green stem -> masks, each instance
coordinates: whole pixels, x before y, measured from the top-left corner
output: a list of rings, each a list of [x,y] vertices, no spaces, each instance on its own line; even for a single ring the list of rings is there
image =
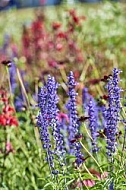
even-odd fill
[[[11,104],[15,109],[13,98],[14,100],[13,95],[10,81],[10,75],[8,67],[6,65],[6,70],[8,78],[8,81],[10,93]]]
[[[84,82],[86,74],[86,72],[89,66],[89,62],[87,60],[86,65],[85,63],[81,74],[79,80],[82,82]]]
[[[17,75],[21,86],[24,94],[26,98],[27,107],[29,108],[30,106],[29,99],[26,92],[22,79],[18,68],[16,69],[17,71]]]
[[[88,154],[95,162],[99,168],[99,169],[103,175],[102,167],[101,169],[101,167],[97,161],[87,149],[80,140],[80,143],[81,145]]]
[[[85,164],[84,162],[83,165],[85,169],[91,177],[92,179],[93,177],[93,176],[88,169]]]
[[[86,125],[84,123],[84,125],[86,132],[92,141],[93,141],[93,140],[90,134],[87,129]]]
[[[59,66],[59,70],[61,74],[62,78],[65,83],[67,82],[67,76],[65,71],[64,68],[60,68]]]

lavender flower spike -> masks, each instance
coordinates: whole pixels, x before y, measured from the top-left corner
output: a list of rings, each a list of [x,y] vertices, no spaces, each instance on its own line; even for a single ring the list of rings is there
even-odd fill
[[[88,107],[89,123],[89,128],[91,133],[92,141],[92,152],[98,152],[99,148],[97,146],[97,141],[96,143],[97,137],[97,119],[98,121],[97,113],[97,109],[96,104],[93,98],[94,97],[90,98],[89,104]]]
[[[53,127],[52,128],[53,136],[55,144],[55,147],[54,154],[57,154],[59,157],[59,159],[62,159],[64,155],[65,151],[64,152],[63,139],[63,135],[61,133],[61,128],[60,123],[58,119],[58,116],[59,110],[57,106],[58,100],[59,99],[57,95],[57,89],[59,85],[56,82],[54,78],[55,77],[52,77],[48,76],[47,86],[48,100],[47,111],[48,109],[47,114],[49,122],[50,120],[49,126]]]
[[[86,115],[88,112],[88,110],[89,106],[88,108],[89,102],[92,97],[89,93],[88,90],[88,88],[84,87],[82,91],[82,99],[83,109]]]
[[[16,66],[14,62],[11,62],[11,67],[9,67],[10,83],[11,85],[12,93],[14,94],[17,87],[16,73]]]
[[[108,109],[106,111],[106,120],[107,118],[106,125],[106,131],[107,141],[107,145],[108,153],[107,151],[108,156],[112,156],[113,153],[115,153],[117,141],[116,143],[116,134],[118,130],[117,127],[119,119],[121,107],[120,104],[120,92],[122,91],[118,85],[120,80],[119,77],[120,70],[119,70],[115,68],[113,70],[113,75],[110,79],[107,86],[108,94]]]
[[[69,135],[69,139],[70,149],[74,150],[73,151],[72,153],[76,156],[76,163],[78,167],[83,161],[83,156],[81,152],[81,145],[76,138],[76,137],[80,135],[79,132],[79,130],[80,126],[79,126],[77,113],[76,98],[77,94],[75,90],[75,86],[78,84],[75,82],[74,76],[72,71],[71,71],[68,77],[68,89],[69,89],[68,93],[69,97],[68,108],[70,120],[70,124],[68,130]],[[73,139],[75,139],[74,143],[73,140]]]
[[[57,107],[58,100],[57,91],[58,85],[55,80],[54,77],[48,76],[47,84],[43,87],[42,87],[40,92],[38,96],[38,105],[40,109],[40,110],[37,123],[39,127],[40,133],[40,137],[43,143],[43,147],[45,150],[47,154],[47,160],[51,169],[51,173],[56,174],[58,174],[58,172],[59,171],[55,170],[54,163],[54,155],[57,155],[60,159],[64,156],[63,137],[60,131],[60,126],[58,118],[58,113],[59,111]],[[49,129],[51,130],[54,142],[54,148],[53,150],[50,142],[51,141],[50,138],[51,134],[49,134]]]
[[[47,104],[46,106],[47,100],[47,90],[45,86],[43,88],[42,86],[40,93],[38,95],[38,106],[40,109],[39,114],[37,120],[37,124],[39,128],[40,136],[40,138],[43,144],[43,148],[46,152],[47,157],[46,159],[49,165],[51,172],[52,173],[54,173],[55,169],[54,170],[53,154],[52,154],[50,141],[48,129],[47,111]]]

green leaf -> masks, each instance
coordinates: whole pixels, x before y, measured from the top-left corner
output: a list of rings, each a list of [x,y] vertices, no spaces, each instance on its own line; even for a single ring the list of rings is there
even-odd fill
[[[49,186],[54,187],[54,183],[52,182],[47,183],[45,186],[44,184],[43,190],[47,187]]]
[[[81,176],[83,180],[87,179],[98,180],[98,178],[92,175],[92,177],[89,173],[85,173],[82,175]]]

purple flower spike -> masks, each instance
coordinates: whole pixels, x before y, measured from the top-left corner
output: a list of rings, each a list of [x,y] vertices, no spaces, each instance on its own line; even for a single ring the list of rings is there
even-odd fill
[[[11,67],[9,67],[10,83],[11,85],[12,93],[14,94],[17,87],[16,73],[16,66],[14,62],[11,62]]]
[[[69,100],[67,106],[68,112],[70,113],[68,113],[70,120],[70,125],[68,126],[69,142],[70,149],[70,153],[74,154],[76,157],[76,164],[79,166],[83,161],[83,156],[81,152],[81,146],[77,138],[76,140],[76,136],[80,135],[79,134],[79,130],[80,126],[78,122],[77,108],[76,103],[76,98],[77,94],[75,90],[75,86],[78,84],[75,82],[74,76],[72,71],[71,71],[68,77],[68,83],[67,83],[69,91],[68,90]]]
[[[39,116],[38,114],[37,120],[37,124],[39,128],[40,136],[40,138],[43,144],[43,149],[46,151],[47,157],[46,159],[48,163],[52,173],[54,173],[52,172],[56,170],[54,168],[53,155],[51,149],[50,139],[49,136],[48,127],[47,110],[47,96],[48,96],[46,87],[42,87],[39,94],[38,95],[38,106],[40,109]]]
[[[109,190],[114,190],[114,185],[112,181],[109,187]]]
[[[89,123],[89,128],[91,133],[92,141],[92,152],[98,152],[99,148],[97,146],[97,141],[96,143],[97,137],[97,129],[98,125],[97,123],[98,119],[97,110],[96,104],[93,98],[90,98],[89,104],[88,107]]]
[[[87,115],[88,110],[88,106],[89,102],[92,97],[89,93],[88,90],[88,88],[83,88],[82,93],[82,102],[84,111]]]
[[[47,113],[48,119],[50,122],[49,126],[53,127],[52,128],[52,131],[55,143],[55,148],[54,153],[59,156],[60,160],[61,158],[64,154],[65,153],[63,143],[64,143],[63,140],[63,135],[61,133],[61,128],[60,123],[58,119],[58,116],[59,110],[57,106],[58,101],[59,99],[57,95],[57,89],[59,85],[56,82],[54,78],[49,76],[48,78],[47,85],[48,101],[48,111]]]
[[[61,128],[58,118],[58,113],[59,111],[57,106],[58,100],[57,92],[58,84],[53,77],[49,76],[48,77],[47,84],[43,87],[42,87],[40,92],[38,96],[38,105],[40,109],[39,116],[38,114],[38,119],[37,123],[39,127],[40,131],[40,137],[43,143],[43,147],[46,151],[47,155],[47,160],[51,169],[52,174],[58,174],[58,172],[54,167],[54,155],[57,155],[59,159],[59,163],[61,164],[61,160],[63,160],[64,152],[65,154],[63,143],[63,136],[61,133]],[[49,132],[49,128],[51,130],[54,141],[54,148],[52,151],[51,141],[50,139],[51,135]]]
[[[108,156],[112,156],[113,152],[114,154],[116,150],[116,143],[117,145],[116,138],[116,134],[118,130],[117,127],[119,119],[121,107],[120,104],[120,92],[122,91],[118,85],[119,81],[120,81],[119,76],[120,70],[119,70],[115,68],[113,70],[113,75],[110,79],[107,86],[108,94],[108,109],[106,111],[106,131],[107,141],[107,145],[108,153],[107,151]]]

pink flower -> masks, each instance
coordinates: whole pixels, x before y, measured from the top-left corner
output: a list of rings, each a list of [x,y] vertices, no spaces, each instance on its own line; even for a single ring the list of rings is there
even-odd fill
[[[53,49],[54,47],[54,42],[53,41],[49,41],[47,45],[48,47],[48,49]]]
[[[69,118],[68,118],[67,114],[65,114],[61,112],[58,114],[58,119],[61,123],[62,121],[62,119],[66,119],[67,122],[69,122]]]
[[[54,60],[50,60],[49,62],[48,60],[48,65],[51,67],[56,67],[57,66],[57,62]]]
[[[56,46],[56,50],[59,51],[61,51],[63,49],[63,45],[60,43],[59,42]]]
[[[82,181],[78,180],[77,180],[74,185],[75,189],[77,186],[79,188],[83,186],[91,187],[95,186],[95,180],[91,179],[86,179]],[[103,172],[105,173],[101,174],[95,170],[93,169],[89,169],[90,173],[96,177],[100,180],[104,179],[108,176],[108,172]]]
[[[12,144],[9,142],[7,142],[6,145],[6,153],[9,154],[10,152],[14,153],[15,151],[13,148]]]
[[[81,181],[83,182],[78,181],[76,184],[76,187],[81,188],[82,186],[93,187],[95,185],[95,181],[90,179],[86,179],[86,180]]]

